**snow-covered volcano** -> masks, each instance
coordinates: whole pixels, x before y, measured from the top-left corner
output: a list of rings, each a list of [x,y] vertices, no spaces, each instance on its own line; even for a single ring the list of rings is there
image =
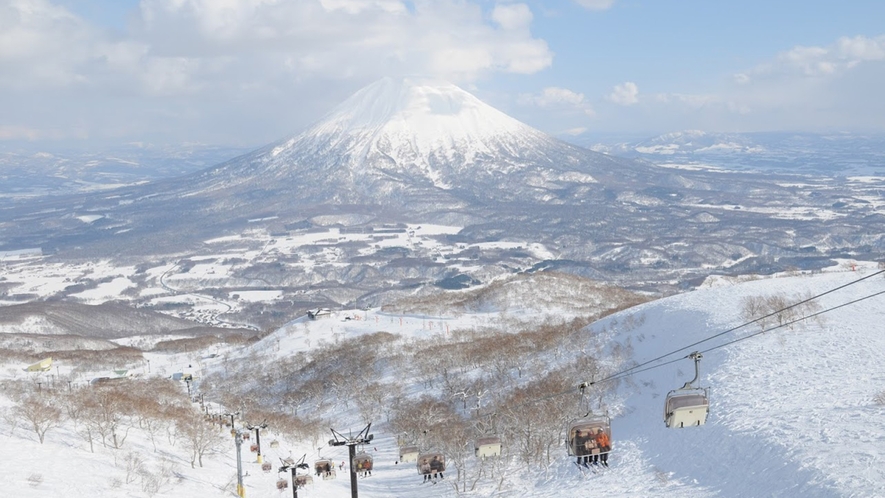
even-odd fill
[[[453,156],[457,148],[469,153],[492,153],[503,147],[517,148],[528,140],[547,141],[547,136],[493,108],[462,89],[450,83],[405,79],[384,78],[360,90],[333,110],[318,123],[298,137],[301,141],[336,141],[335,137],[352,136],[361,138],[361,145],[377,149],[385,142],[396,143],[398,148],[408,148],[425,157],[436,154]],[[351,149],[355,156],[370,150]],[[293,138],[287,145],[296,143]]]
[[[609,171],[617,162],[627,163],[562,142],[495,109],[453,84],[410,78],[384,78],[360,90],[302,133],[206,172],[198,182],[210,181],[212,191],[223,185],[259,181],[275,188],[288,182],[310,185],[310,192],[300,192],[313,200],[382,203],[408,198],[414,200],[416,191],[427,188],[435,190],[431,197],[450,194],[463,200],[496,197],[515,199],[527,196],[533,200],[549,200],[552,196],[536,189],[560,188],[565,184],[588,184],[597,182],[594,171]]]
[[[309,130],[273,149],[272,155],[293,158],[300,154],[321,154],[344,158],[351,169],[364,172],[377,168],[389,172],[411,173],[431,179],[437,187],[450,188],[458,183],[458,179],[451,177],[452,173],[462,174],[469,166],[498,159],[497,167],[526,157],[527,149],[552,146],[554,139],[500,112],[453,84],[406,79],[385,78],[365,87],[340,105]]]

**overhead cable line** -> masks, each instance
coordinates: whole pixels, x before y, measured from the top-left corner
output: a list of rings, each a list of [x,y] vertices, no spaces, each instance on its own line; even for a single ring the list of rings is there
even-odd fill
[[[608,376],[596,381],[583,382],[577,387],[583,395],[584,389],[600,383],[616,380],[661,367],[684,360],[689,356],[680,357],[661,363],[649,366],[649,364],[708,341],[778,314],[795,307],[806,303],[878,275],[885,273],[884,269],[872,274],[834,288],[778,310],[761,317],[732,328],[640,364]],[[778,325],[710,348],[699,352],[706,353],[764,333],[783,328],[804,320],[881,295],[885,294],[884,290],[854,300],[783,323]],[[531,398],[521,403],[510,406],[511,410],[575,392],[575,387],[570,389],[539,397]],[[482,417],[494,416],[499,411],[495,411],[478,414]]]
[[[754,333],[702,351],[701,353],[705,353],[711,351],[748,339],[766,332],[789,326],[798,322],[853,304],[884,294],[885,294],[885,290],[856,299],[800,318],[766,329]]]
[[[679,361],[686,357],[682,357],[647,368],[641,368],[665,358],[740,329],[771,317],[824,296],[843,289],[875,276],[885,273],[885,270],[880,270],[871,274],[826,291],[775,311],[708,337],[699,341],[664,354],[596,381],[590,382],[591,385],[624,377]],[[856,300],[824,311],[830,311],[849,304],[853,304]],[[824,312],[820,312],[801,318],[796,321],[812,317]],[[858,300],[876,296],[882,293],[877,293]],[[780,328],[785,325],[780,325],[769,330]],[[721,347],[721,345],[707,350],[708,351]]]

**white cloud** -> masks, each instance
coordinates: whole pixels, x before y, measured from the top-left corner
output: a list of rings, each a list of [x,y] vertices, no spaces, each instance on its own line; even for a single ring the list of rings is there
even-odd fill
[[[586,132],[588,128],[584,127],[578,127],[569,129],[563,131],[562,134],[567,135],[574,136],[578,136]]]
[[[151,40],[155,51],[182,51],[164,40],[185,41],[183,56],[200,57],[222,54],[236,58],[247,57],[262,59],[268,64],[286,69],[296,77],[304,77],[308,73],[316,77],[351,78],[361,75],[368,79],[392,73],[426,74],[459,82],[472,81],[484,74],[497,72],[532,73],[551,66],[552,54],[544,41],[533,37],[528,29],[534,16],[525,4],[496,5],[487,17],[478,4],[456,0],[422,0],[409,5],[392,0],[323,0],[319,2],[280,2],[273,0],[144,0],[142,4],[143,36]]]
[[[321,0],[321,5],[326,9],[331,11],[336,10],[343,10],[349,14],[358,14],[363,11],[368,9],[377,8],[392,13],[403,13],[407,10],[405,6],[402,2],[395,0]]]
[[[607,99],[617,104],[626,106],[633,105],[639,102],[638,96],[639,92],[638,87],[634,82],[625,82],[625,83],[613,86],[613,92],[607,96]]]
[[[34,84],[53,86],[62,86],[81,82],[85,79],[77,67],[87,61],[94,46],[95,35],[88,25],[65,9],[43,0],[0,1],[0,88],[6,86],[32,88]]]
[[[874,38],[870,38],[863,36],[856,36],[851,38],[847,37],[843,37],[838,40],[836,44],[837,48],[837,53],[842,57],[847,59],[851,62],[885,60],[885,36],[881,36]]]
[[[490,6],[479,0],[322,0],[300,1],[260,0],[142,0],[131,16],[125,32],[112,35],[48,0],[0,0],[0,107],[4,126],[23,126],[34,114],[23,102],[37,100],[47,109],[69,110],[69,127],[101,129],[108,135],[132,128],[164,129],[178,140],[177,126],[188,131],[216,129],[220,102],[225,102],[226,120],[260,120],[266,127],[258,141],[300,129],[359,86],[383,76],[426,75],[466,85],[496,73],[531,74],[552,66],[553,54],[545,41],[532,35],[533,12],[524,3],[505,3]],[[324,99],[298,99],[308,89],[324,89]],[[296,113],[280,112],[287,107],[300,110]],[[6,132],[1,138],[25,134]],[[114,105],[109,104],[108,95],[114,95]]]
[[[532,13],[528,6],[524,4],[500,4],[495,6],[492,12],[491,17],[500,27],[506,30],[510,30],[525,29],[529,27],[532,21],[533,17]]]
[[[885,36],[847,36],[839,38],[829,45],[811,46],[797,46],[779,53],[770,59],[749,69],[735,73],[730,86],[723,88],[717,98],[700,104],[723,115],[740,116],[743,121],[742,127],[760,129],[884,129],[885,123],[882,117],[885,112],[885,85]]]
[[[536,95],[526,94],[520,95],[518,100],[521,105],[532,105],[543,109],[564,110],[578,111],[586,115],[591,116],[595,115],[595,112],[586,100],[584,95],[564,88],[556,87],[548,87],[543,89],[541,93]]]
[[[604,10],[609,9],[613,5],[615,0],[575,0],[575,2],[585,8],[592,10]]]
[[[743,83],[758,79],[777,78],[792,75],[807,77],[829,77],[845,73],[863,63],[885,60],[885,35],[872,38],[864,36],[842,37],[830,46],[797,46],[779,54],[771,61],[759,65],[749,71],[741,73],[738,82]]]

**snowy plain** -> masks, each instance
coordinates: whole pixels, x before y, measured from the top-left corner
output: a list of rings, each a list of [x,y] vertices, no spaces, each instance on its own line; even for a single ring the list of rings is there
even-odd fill
[[[594,341],[631,348],[637,365],[671,352],[675,352],[626,376],[605,404],[612,418],[613,450],[610,467],[597,473],[578,470],[563,447],[557,464],[547,473],[525,468],[503,455],[503,481],[486,481],[463,495],[481,497],[568,497],[578,494],[642,497],[794,497],[885,497],[885,373],[884,294],[826,311],[885,290],[885,279],[874,262],[853,264],[840,264],[821,272],[741,279],[711,278],[699,289],[636,306],[589,325]],[[3,496],[23,497],[187,497],[236,496],[234,445],[204,460],[205,467],[189,468],[186,449],[163,442],[155,453],[147,439],[134,430],[121,451],[97,447],[93,454],[67,424],[48,433],[42,446],[27,427],[6,425],[0,430]],[[453,316],[401,316],[370,310],[337,311],[331,320],[308,321],[301,317],[249,347],[273,360],[315,347],[319,336],[358,341],[361,335],[384,330],[405,336],[423,337],[495,322],[504,311]],[[357,480],[361,497],[459,496],[446,481],[424,485],[413,464],[397,464],[397,440],[380,422],[373,427],[374,476]],[[792,298],[816,295],[845,286],[819,298],[820,316],[760,334],[756,323],[686,349],[680,349],[746,323],[740,312],[744,298],[782,293]],[[669,390],[680,387],[694,375],[691,360],[681,358],[694,350],[703,351],[701,385],[710,387],[711,408],[706,426],[671,430],[663,426],[663,400]],[[222,368],[224,355],[247,356],[251,351],[214,349],[178,355],[145,354],[149,362],[138,374],[167,376],[188,369],[198,378],[213,369]],[[262,444],[266,460],[277,464],[280,457],[305,457],[308,464],[321,456],[340,463],[346,456],[344,447],[315,447],[309,442],[280,440],[277,449]],[[292,496],[292,489],[277,490],[277,472],[264,473],[244,445],[245,497]],[[125,455],[131,452],[142,454],[146,466],[174,468],[173,478],[151,493],[126,478]],[[324,498],[350,496],[346,469],[333,480],[317,480],[298,491],[298,496]],[[64,363],[43,374],[25,374],[22,365],[0,365],[0,379],[66,374]],[[342,412],[334,429],[359,431],[364,425],[355,409]],[[582,381],[595,381],[575,371],[574,388]],[[261,436],[264,442],[277,439],[270,428]],[[0,409],[11,405],[5,396],[0,396]],[[574,403],[573,394],[561,402]]]

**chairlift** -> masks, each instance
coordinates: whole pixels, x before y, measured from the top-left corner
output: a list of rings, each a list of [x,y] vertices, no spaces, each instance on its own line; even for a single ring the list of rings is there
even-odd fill
[[[314,462],[314,467],[316,476],[320,477],[324,480],[329,480],[335,478],[335,464],[329,459],[320,459]]]
[[[591,463],[601,462],[607,466],[607,457],[612,448],[611,429],[610,417],[606,415],[595,416],[588,414],[588,415],[571,423],[568,430],[566,443],[568,454],[579,458],[584,463]]]
[[[278,440],[275,439],[270,442],[270,447],[273,448],[279,448],[280,444]]]
[[[354,468],[357,473],[361,473],[365,476],[371,476],[371,472],[373,468],[373,458],[370,454],[365,452],[361,452],[354,456],[353,461]]]
[[[309,475],[305,474],[298,474],[294,476],[294,480],[295,484],[299,487],[303,487],[310,484],[313,485],[313,477]]]
[[[289,481],[288,480],[283,478],[279,478],[276,483],[276,486],[278,490],[280,490],[287,489],[289,485]]]
[[[500,456],[502,447],[501,440],[498,436],[480,437],[475,441],[474,448],[474,453],[477,458],[495,457]]]
[[[261,468],[263,472],[268,473],[272,471],[273,469],[273,465],[269,462],[263,462]]]
[[[683,387],[669,392],[666,399],[664,410],[664,420],[667,428],[679,428],[704,425],[709,409],[708,388],[695,387],[694,383],[699,381],[699,364],[703,354],[695,352],[688,356],[695,361],[695,377],[690,381],[685,383]]]
[[[418,472],[426,478],[441,476],[446,467],[446,459],[444,454],[437,452],[430,452],[419,455],[416,464]]]
[[[250,447],[250,451],[254,453],[258,452],[259,447],[258,444],[251,444]]]
[[[400,448],[399,455],[399,462],[406,463],[413,463],[418,461],[419,454],[419,450],[418,446],[405,446]]]

